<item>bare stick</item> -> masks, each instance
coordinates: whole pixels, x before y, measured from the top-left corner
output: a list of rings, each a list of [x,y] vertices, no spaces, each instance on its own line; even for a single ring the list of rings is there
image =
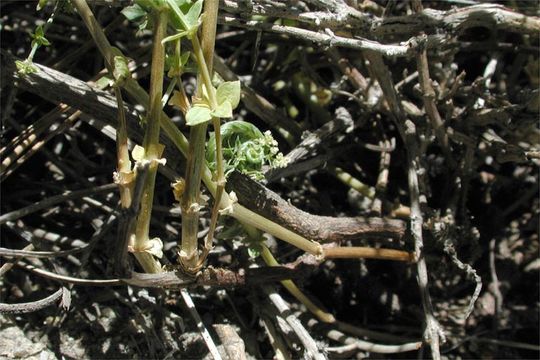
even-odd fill
[[[418,53],[416,55],[416,59],[420,85],[423,97],[424,107],[436,136],[450,166],[454,168],[455,164],[452,155],[448,138],[444,124],[436,105],[435,101],[436,95],[431,82],[427,53],[425,48],[420,48]],[[423,10],[421,0],[415,0],[413,3],[413,7],[418,14]]]
[[[31,302],[23,303],[12,304],[0,303],[0,313],[5,314],[18,314],[35,312],[44,308],[52,305],[62,297],[63,290],[61,287],[59,290],[47,297],[36,301]]]
[[[291,359],[289,351],[280,334],[277,332],[275,327],[271,320],[264,314],[260,314],[261,321],[266,331],[270,341],[270,343],[274,350],[275,354],[275,358],[278,360],[287,360]]]
[[[356,38],[347,38],[336,35],[328,29],[323,33],[290,26],[279,25],[268,23],[264,23],[257,21],[252,21],[240,22],[236,17],[220,16],[218,21],[222,24],[241,27],[256,30],[268,31],[291,36],[306,41],[330,48],[335,47],[343,47],[358,50],[367,50],[372,51],[387,57],[402,57],[410,55],[416,46],[415,41],[411,41],[407,44],[403,45],[392,45],[382,44],[372,40]],[[443,38],[437,35],[432,35],[428,40],[428,46],[432,46],[439,45]]]
[[[22,249],[24,250],[11,249],[0,247],[0,256],[5,257],[15,257],[17,258],[22,257],[45,258],[50,258],[61,257],[70,255],[81,252],[87,249],[90,245],[86,245],[86,246],[79,248],[69,250],[57,251],[33,251]]]
[[[416,14],[380,18],[372,15],[368,17],[355,9],[346,5],[341,12],[334,7],[322,6],[326,11],[317,11],[295,12],[285,3],[282,7],[274,5],[276,2],[265,4],[265,2],[257,2],[257,6],[247,6],[240,2],[225,0],[222,4],[222,9],[230,13],[241,13],[243,17],[247,18],[251,15],[261,15],[273,17],[282,17],[294,19],[303,22],[308,22],[312,25],[317,25],[321,28],[341,29],[345,27],[359,30],[361,34],[381,36],[400,34],[402,36],[407,36],[435,28],[439,32],[453,32],[462,31],[472,27],[479,26],[527,34],[533,34],[540,31],[540,18],[533,16],[526,16],[502,5],[496,4],[480,4],[443,11],[431,9],[425,9],[421,12]],[[339,6],[343,3],[335,2]]]
[[[423,342],[414,342],[396,345],[379,344],[351,337],[346,335],[338,330],[333,329],[327,332],[327,336],[332,340],[341,342],[347,345],[350,345],[350,349],[358,350],[376,353],[387,353],[385,354],[399,353],[417,350],[421,348]],[[334,350],[330,348],[326,350],[330,352]]]
[[[310,358],[318,360],[326,358],[319,350],[314,340],[309,333],[294,314],[293,315],[288,305],[276,291],[267,287],[263,287],[263,290],[279,312],[286,320],[300,340],[306,351],[306,355]]]
[[[66,191],[65,194],[53,196],[28,206],[8,213],[0,216],[0,224],[4,224],[8,221],[12,221],[40,210],[46,209],[54,205],[70,200],[85,197],[85,196],[102,192],[112,191],[116,188],[116,184],[108,184],[78,191]]]
[[[416,141],[416,127],[409,119],[405,123],[405,139],[407,146],[409,161],[407,172],[408,176],[411,216],[410,215],[411,232],[414,242],[417,261],[417,279],[421,295],[426,321],[426,337],[430,344],[432,356],[434,360],[440,359],[440,339],[442,338],[444,343],[444,334],[438,322],[433,315],[433,308],[428,287],[428,277],[427,268],[423,251],[423,235],[422,231],[423,221],[423,217],[420,205],[420,196],[418,180],[419,156]]]
[[[242,360],[247,360],[244,341],[238,334],[233,326],[229,324],[214,324],[213,327],[217,334],[222,344],[229,359]]]
[[[18,259],[14,259],[14,260],[9,262],[5,262],[0,268],[0,277],[4,276],[5,272],[6,273],[13,268],[13,267],[18,261]],[[30,251],[34,249],[34,246],[31,244],[26,246],[20,251]]]
[[[221,356],[216,346],[198,313],[192,300],[191,297],[186,289],[182,289],[181,292],[182,297],[187,307],[190,314],[194,319],[201,334],[212,356],[216,360],[221,360]]]
[[[376,191],[376,195],[371,208],[371,214],[377,216],[381,216],[382,212],[382,199],[386,191],[388,183],[389,171],[391,156],[390,152],[382,152],[380,155],[379,172],[376,185],[375,187]],[[384,141],[384,147],[390,147],[390,141]]]
[[[345,240],[353,240],[363,236],[400,238],[405,230],[405,224],[399,220],[379,218],[347,217],[338,218],[312,215],[293,206],[272,191],[248,177],[237,172],[229,174],[228,190],[234,190],[239,198],[239,202],[255,212],[292,230],[310,239],[322,242],[337,242]]]

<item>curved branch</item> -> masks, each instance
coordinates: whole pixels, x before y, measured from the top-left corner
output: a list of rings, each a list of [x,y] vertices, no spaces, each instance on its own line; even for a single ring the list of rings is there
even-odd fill
[[[0,313],[5,314],[18,314],[34,312],[40,310],[53,304],[57,301],[62,297],[63,290],[61,287],[59,290],[47,297],[36,301],[24,303],[10,304],[4,303],[0,303]]]

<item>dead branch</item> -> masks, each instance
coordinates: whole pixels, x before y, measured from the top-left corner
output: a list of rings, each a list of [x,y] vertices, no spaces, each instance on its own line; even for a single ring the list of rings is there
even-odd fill
[[[63,283],[67,283],[84,286],[120,286],[129,285],[141,287],[166,288],[184,288],[190,286],[204,286],[233,287],[250,286],[285,280],[294,279],[302,276],[306,268],[302,271],[285,267],[251,268],[245,269],[240,269],[236,271],[220,268],[209,267],[199,272],[196,277],[177,271],[170,271],[156,274],[132,272],[130,278],[102,279],[86,279],[57,274],[47,270],[41,269],[29,264],[20,261],[16,266],[40,276]]]
[[[396,45],[382,44],[373,40],[357,38],[349,38],[336,35],[329,28],[325,29],[325,33],[318,32],[290,26],[279,25],[254,21],[239,21],[237,18],[228,16],[221,16],[217,19],[220,24],[234,26],[259,31],[267,31],[279,34],[286,35],[329,48],[336,47],[341,47],[358,50],[372,51],[387,57],[405,57],[414,53],[418,44],[418,39],[412,38],[405,44]],[[439,47],[445,40],[445,36],[435,35],[429,35],[425,40],[427,48],[434,48]]]
[[[291,311],[287,304],[279,294],[275,290],[268,287],[263,287],[264,292],[275,307],[280,315],[285,319],[288,324],[293,330],[298,337],[305,349],[305,355],[310,359],[321,360],[326,358],[318,348],[316,343],[310,334],[295,315]]]
[[[375,35],[381,36],[398,34],[405,37],[422,32],[430,33],[435,30],[449,31],[452,33],[456,33],[472,27],[480,27],[495,28],[499,30],[504,30],[526,34],[534,34],[540,32],[540,18],[531,16],[527,16],[513,11],[505,6],[496,4],[479,4],[472,6],[454,9],[446,11],[440,11],[432,9],[425,9],[418,13],[405,16],[399,16],[386,18],[375,22],[376,24],[372,30]]]
[[[239,14],[244,18],[248,18],[253,15],[260,15],[293,19],[321,28],[340,29],[354,29],[357,34],[368,36],[398,36],[405,38],[416,35],[422,32],[430,33],[435,32],[449,32],[453,34],[469,28],[481,26],[525,34],[534,34],[540,32],[540,18],[521,14],[503,5],[495,4],[481,4],[446,10],[425,9],[418,13],[404,16],[394,16],[382,18],[372,15],[368,16],[349,6],[337,1],[315,4],[322,10],[318,11],[302,11],[294,6],[294,2],[290,1],[280,7],[267,4],[260,0],[251,2],[251,7],[243,2],[235,2],[224,0],[221,8],[228,13]]]
[[[0,303],[0,314],[18,314],[34,312],[40,310],[44,308],[52,305],[61,298],[63,293],[63,289],[61,287],[59,290],[45,298],[32,302],[12,304]]]
[[[229,177],[227,185],[227,191],[235,191],[241,204],[263,216],[309,239],[321,242],[336,242],[348,240],[353,240],[368,236],[382,238],[387,237],[400,239],[405,231],[405,224],[400,220],[377,218],[355,217],[345,217],[341,218],[312,215],[293,206],[269,189],[246,176],[234,171]]]

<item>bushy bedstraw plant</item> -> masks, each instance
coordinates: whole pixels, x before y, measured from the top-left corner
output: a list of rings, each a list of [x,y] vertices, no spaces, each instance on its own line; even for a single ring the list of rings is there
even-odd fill
[[[274,168],[286,166],[286,161],[282,153],[279,152],[278,144],[269,131],[262,133],[254,124],[239,120],[224,123],[221,128],[222,141],[223,145],[223,155],[225,162],[225,176],[235,170],[247,175],[256,180],[260,180],[264,179],[263,171],[265,167]],[[212,132],[209,139],[206,154],[208,165],[212,170],[215,170],[216,164],[215,153],[215,133]]]

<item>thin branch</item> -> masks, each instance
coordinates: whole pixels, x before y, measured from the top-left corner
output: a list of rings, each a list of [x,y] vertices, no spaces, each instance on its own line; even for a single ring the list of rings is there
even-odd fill
[[[25,250],[11,249],[0,247],[0,256],[5,257],[12,257],[19,258],[23,257],[42,258],[48,258],[63,257],[74,254],[84,251],[88,249],[90,245],[85,246],[80,248],[58,251],[33,251]]]
[[[216,360],[221,360],[221,356],[216,346],[198,313],[192,300],[191,297],[186,289],[181,289],[181,295],[187,307],[190,314],[195,321],[203,339],[207,346],[212,356]]]
[[[67,191],[63,194],[50,197],[28,206],[8,213],[0,216],[0,224],[4,224],[8,221],[12,221],[35,212],[48,208],[59,203],[74,199],[81,198],[86,196],[103,192],[111,191],[116,189],[117,185],[113,183],[77,191]]]
[[[156,274],[132,272],[129,278],[101,279],[85,279],[62,275],[47,270],[41,269],[29,264],[20,261],[16,266],[40,276],[63,283],[68,283],[85,286],[116,286],[129,285],[141,287],[150,287],[161,288],[165,287],[178,288],[182,288],[193,285],[200,286],[234,287],[258,285],[282,280],[293,279],[302,275],[302,271],[298,271],[287,267],[281,267],[240,269],[236,271],[225,269],[209,267],[203,270],[195,277],[189,275],[182,272],[165,272]]]
[[[40,276],[56,281],[60,282],[71,283],[76,285],[89,286],[119,286],[125,284],[119,279],[108,279],[104,280],[88,279],[84,279],[67,276],[58,274],[45,270],[36,267],[32,265],[20,262],[16,264],[16,266]]]
[[[348,336],[341,332],[337,330],[333,329],[333,330],[328,331],[327,335],[330,339],[344,343],[344,344],[352,346],[352,349],[360,350],[375,353],[383,353],[387,354],[398,353],[413,351],[420,349],[422,345],[422,342],[413,342],[402,344],[397,345],[393,345],[379,344],[355,338]],[[328,351],[332,351],[331,348],[327,348]]]
[[[13,268],[13,266],[20,260],[16,258],[16,259],[11,260],[13,261],[5,262],[0,268],[0,277],[4,276],[5,272],[6,273]],[[30,251],[34,249],[34,246],[31,244],[26,246],[21,250],[24,251]]]
[[[336,35],[328,28],[325,33],[317,32],[300,28],[256,21],[249,21],[243,22],[233,17],[225,16],[219,16],[219,23],[226,25],[235,26],[252,30],[272,32],[288,36],[329,48],[336,47],[343,47],[357,50],[372,51],[384,56],[393,58],[396,57],[405,57],[411,55],[415,50],[418,45],[418,41],[413,37],[405,45],[392,45],[382,44],[372,40],[357,38],[348,38]],[[439,47],[444,40],[444,36],[434,35],[430,35],[426,40],[428,47]]]
[[[365,247],[327,247],[329,248],[324,248],[323,255],[325,259],[348,258],[356,258],[377,259],[410,262],[415,262],[415,254],[405,251],[390,249],[384,249]]]
[[[243,340],[239,335],[233,326],[229,324],[214,324],[213,327],[217,334],[225,350],[226,355],[231,359],[240,360],[247,360],[246,353],[245,344]]]
[[[273,348],[275,353],[274,357],[278,360],[288,360],[292,359],[289,351],[280,333],[278,333],[274,325],[271,320],[267,316],[263,314],[259,314],[262,324],[268,336],[270,343]]]
[[[0,314],[18,314],[35,312],[52,305],[61,298],[63,293],[63,289],[61,287],[59,290],[45,298],[32,302],[12,304],[0,303]]]
[[[276,291],[267,287],[263,287],[263,292],[267,295],[269,300],[273,303],[281,316],[283,316],[289,325],[293,330],[305,348],[308,358],[319,360],[326,359],[326,357],[322,354],[313,338],[297,318],[291,311],[288,305]]]
[[[418,259],[417,264],[417,279],[421,295],[426,321],[426,337],[430,343],[431,353],[434,360],[440,359],[440,338],[444,343],[444,334],[438,322],[433,315],[433,307],[428,287],[428,279],[427,266],[425,261],[422,226],[423,228],[423,216],[420,204],[420,195],[418,177],[418,171],[420,167],[418,149],[416,141],[416,126],[408,119],[405,123],[405,141],[407,146],[409,161],[407,169],[410,201],[411,217],[410,215],[411,232],[414,242],[416,258]]]
[[[432,81],[429,72],[429,67],[426,49],[421,49],[416,55],[416,59],[420,85],[422,92],[424,107],[436,136],[450,167],[455,167],[455,162],[453,158],[446,129],[440,114],[435,103],[436,95],[432,85]]]

